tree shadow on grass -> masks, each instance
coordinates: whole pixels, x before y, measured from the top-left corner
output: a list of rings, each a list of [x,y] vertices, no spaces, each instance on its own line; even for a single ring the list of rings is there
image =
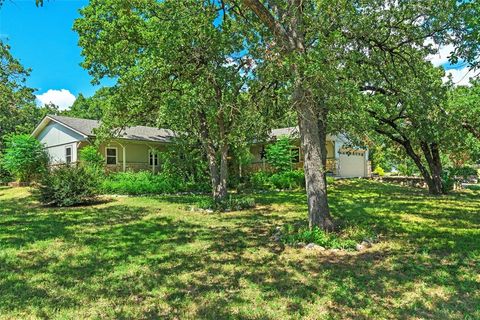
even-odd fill
[[[279,211],[264,209],[208,215],[184,212],[180,217],[154,206],[128,206],[112,203],[104,207],[91,207],[55,210],[36,208],[24,214],[13,202],[8,204],[16,212],[0,223],[2,250],[9,249],[0,255],[0,314],[8,314],[14,310],[35,314],[38,310],[53,318],[58,310],[82,309],[88,318],[97,307],[96,301],[109,301],[101,308],[110,308],[112,318],[153,318],[266,319],[315,317],[317,309],[323,309],[328,317],[365,318],[377,316],[381,318],[407,318],[416,315],[427,318],[455,318],[457,314],[473,315],[478,304],[478,284],[473,276],[478,268],[468,253],[479,252],[476,234],[451,234],[425,222],[411,229],[403,220],[403,208],[391,208],[391,197],[400,197],[402,193],[394,188],[377,200],[375,191],[361,194],[357,202],[333,196],[333,205],[347,218],[354,222],[371,223],[386,231],[390,237],[405,241],[404,247],[358,253],[334,254],[314,253],[293,249],[275,251],[269,233],[274,226],[293,219]],[[303,195],[299,193],[282,193],[279,198],[272,194],[262,199],[264,205],[288,203],[301,207]],[[454,294],[436,294],[428,290],[437,287],[453,290]],[[422,214],[437,205],[433,202],[420,209]],[[429,238],[448,242],[437,247]],[[425,250],[413,250],[423,244]],[[455,215],[455,211],[447,211],[446,215]],[[421,283],[426,289],[414,288]],[[315,304],[323,299],[329,303]],[[381,209],[379,214],[371,208]]]

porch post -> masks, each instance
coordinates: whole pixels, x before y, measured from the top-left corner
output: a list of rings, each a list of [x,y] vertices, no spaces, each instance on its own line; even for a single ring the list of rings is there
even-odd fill
[[[149,158],[150,160],[150,156],[151,154],[152,164],[152,173],[155,174],[155,157],[154,148],[152,147],[150,147],[150,153]]]
[[[123,164],[123,172],[127,171],[126,170],[126,148],[123,144],[122,146],[122,150]]]

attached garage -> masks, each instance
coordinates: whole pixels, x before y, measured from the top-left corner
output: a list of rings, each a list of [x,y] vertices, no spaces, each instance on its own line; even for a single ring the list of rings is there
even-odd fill
[[[338,153],[339,155],[339,176],[348,178],[359,177],[365,177],[368,175],[367,168],[367,154],[365,150],[353,149],[340,149]]]

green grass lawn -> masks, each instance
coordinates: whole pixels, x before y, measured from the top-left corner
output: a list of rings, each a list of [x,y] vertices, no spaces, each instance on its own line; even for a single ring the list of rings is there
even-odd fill
[[[185,204],[193,200],[188,197],[117,197],[98,205],[65,209],[44,208],[32,199],[27,188],[0,188],[0,319],[54,318],[59,319],[289,319],[480,319],[480,191],[468,190],[439,198],[426,195],[424,191],[366,181],[339,181],[330,190],[331,207],[335,216],[350,223],[371,227],[381,238],[371,249],[359,252],[316,252],[282,246],[270,240],[271,231],[276,226],[306,219],[305,195],[300,192],[255,194],[259,206],[255,210],[217,214],[185,211]]]

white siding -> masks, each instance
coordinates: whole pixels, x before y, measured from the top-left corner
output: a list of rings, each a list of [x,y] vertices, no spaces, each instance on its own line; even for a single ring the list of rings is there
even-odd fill
[[[53,164],[65,163],[66,161],[66,148],[71,146],[72,150],[72,162],[76,162],[77,160],[77,145],[76,143],[73,143],[69,144],[56,146],[45,148],[50,158],[50,163]]]
[[[66,160],[66,148],[71,146],[72,150],[72,162],[77,161],[77,143],[86,139],[83,136],[55,122],[51,122],[50,124],[46,126],[38,136],[38,140],[44,145],[49,156],[52,164],[64,163]]]

